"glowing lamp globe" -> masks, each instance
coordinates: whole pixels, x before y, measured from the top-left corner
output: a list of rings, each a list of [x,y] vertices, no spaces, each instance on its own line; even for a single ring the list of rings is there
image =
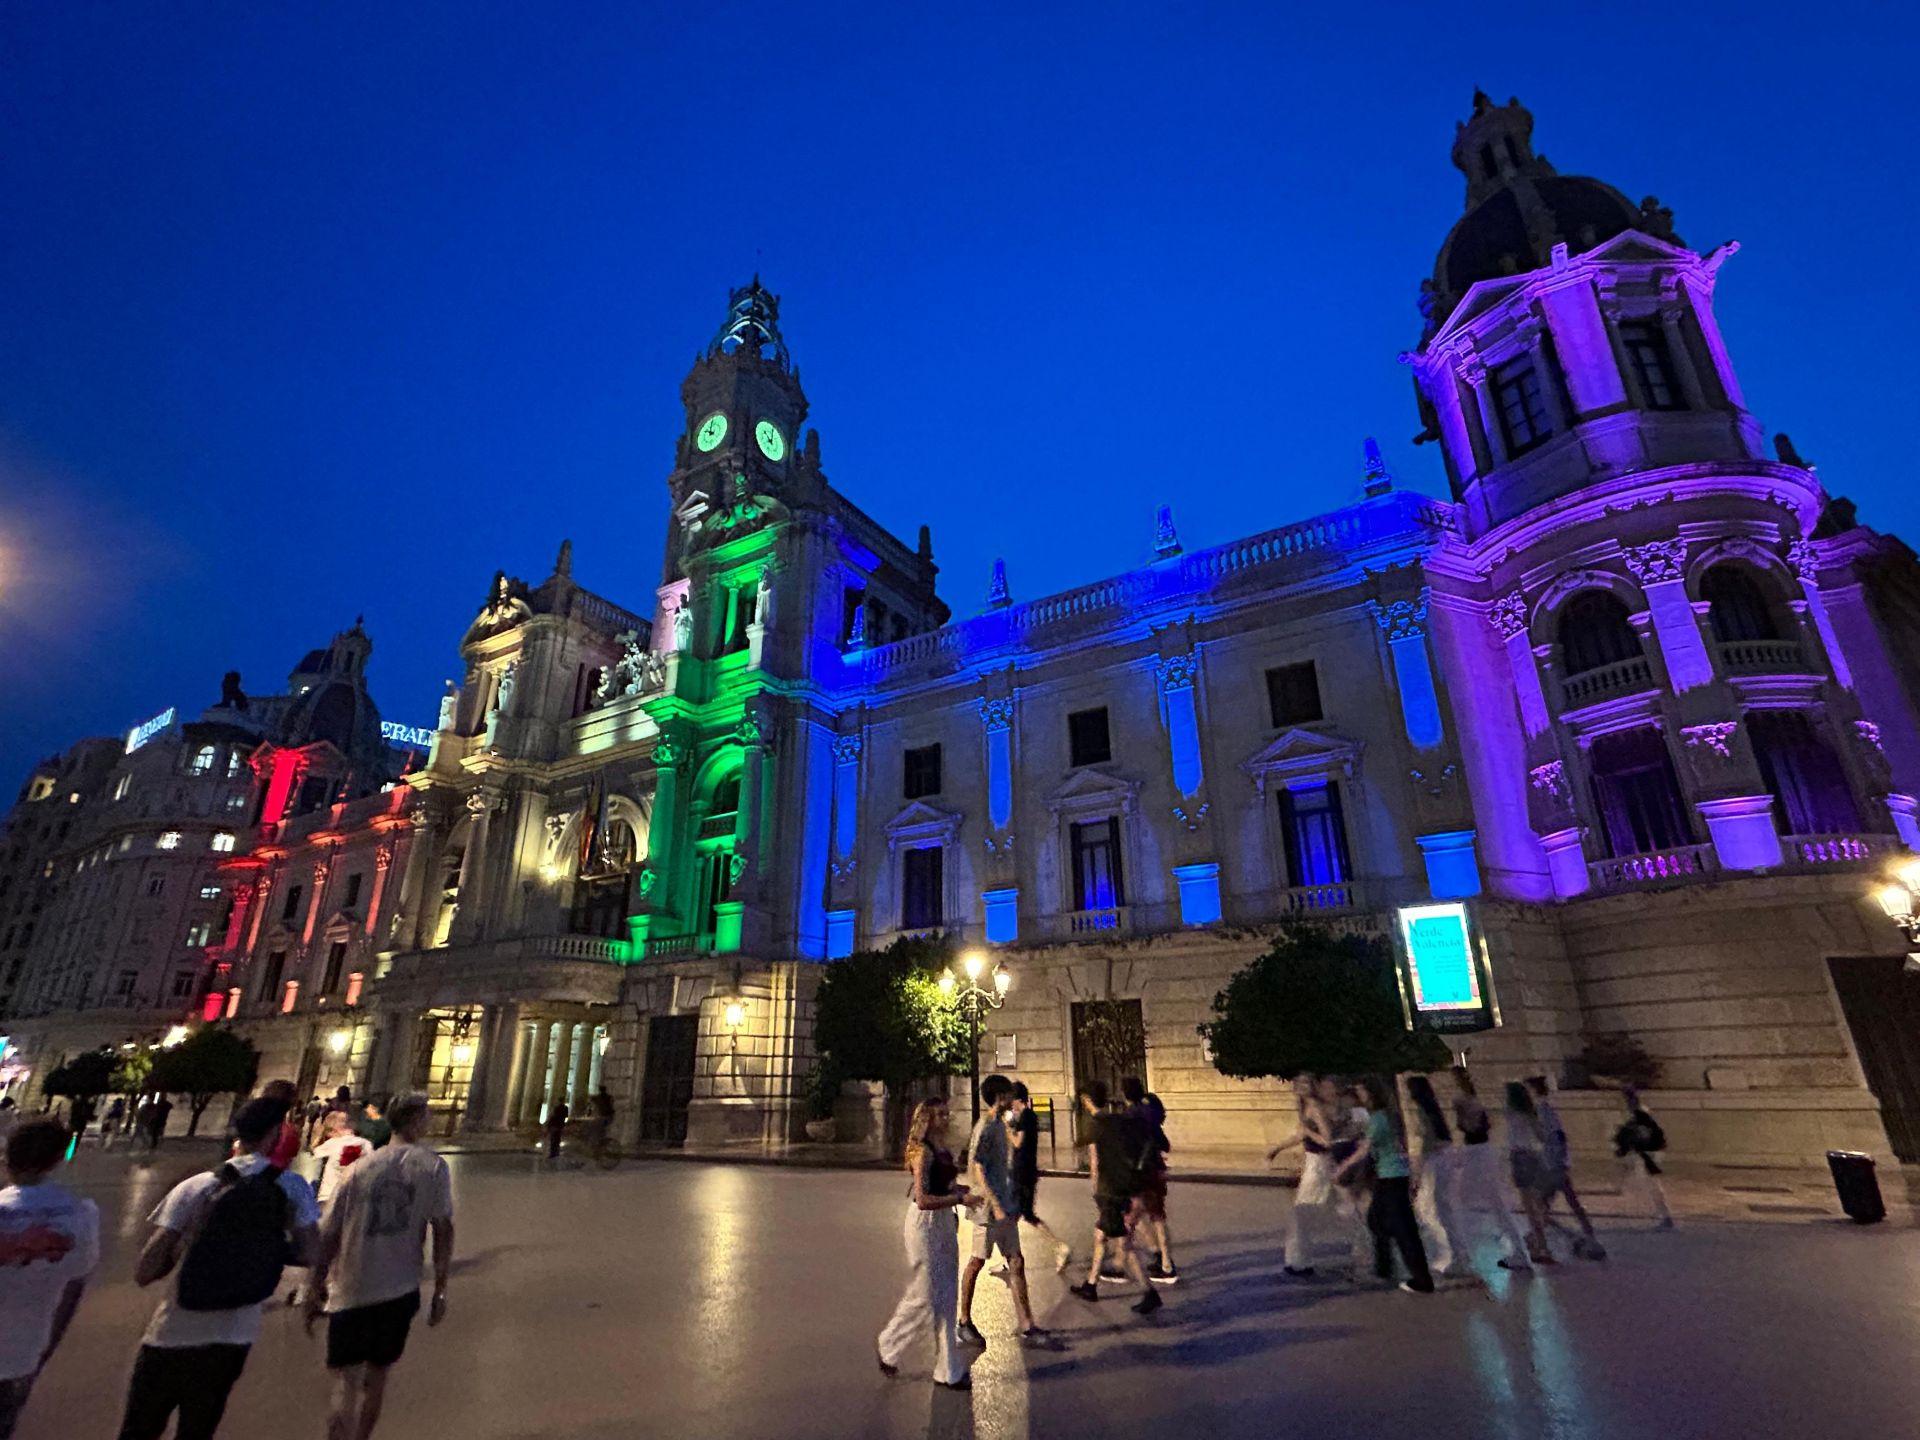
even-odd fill
[[[995,971],[993,978],[994,988],[999,995],[1004,997],[1008,991],[1012,982],[1012,977],[1009,971],[1001,969]]]

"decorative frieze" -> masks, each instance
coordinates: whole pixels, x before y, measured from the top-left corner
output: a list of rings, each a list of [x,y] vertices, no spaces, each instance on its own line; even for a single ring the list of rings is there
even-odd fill
[[[837,765],[851,765],[857,763],[863,750],[863,735],[853,734],[834,736],[831,742],[832,757]]]
[[[1627,567],[1642,586],[1683,580],[1688,546],[1685,540],[1677,537],[1624,548],[1623,554]]]
[[[1489,620],[1504,640],[1509,640],[1528,629],[1528,607],[1522,592],[1515,590],[1495,600],[1488,613]]]
[[[1737,728],[1737,721],[1717,721],[1680,727],[1684,743],[1690,749],[1705,749],[1724,759],[1731,759],[1730,741]]]
[[[1529,773],[1533,788],[1541,791],[1556,801],[1565,801],[1568,797],[1564,765],[1561,760],[1553,760],[1532,768]]]
[[[1401,599],[1383,604],[1377,601],[1370,602],[1370,608],[1379,626],[1386,634],[1390,642],[1424,637],[1429,609],[1429,592],[1423,588],[1416,600]]]
[[[978,708],[982,725],[987,732],[1006,731],[1012,726],[1014,705],[1011,696],[980,699]]]
[[[1786,559],[1804,583],[1811,583],[1817,578],[1818,560],[1816,548],[1810,540],[1803,539],[1792,542],[1787,548]]]
[[[1159,685],[1164,693],[1193,688],[1197,680],[1198,660],[1197,654],[1189,652],[1162,657],[1157,666]]]

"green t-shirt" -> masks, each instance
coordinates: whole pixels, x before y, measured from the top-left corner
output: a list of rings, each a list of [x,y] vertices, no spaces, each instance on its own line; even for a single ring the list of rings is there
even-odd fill
[[[1367,1134],[1376,1173],[1382,1179],[1407,1178],[1410,1172],[1407,1154],[1391,1118],[1383,1111],[1370,1112],[1367,1122]]]

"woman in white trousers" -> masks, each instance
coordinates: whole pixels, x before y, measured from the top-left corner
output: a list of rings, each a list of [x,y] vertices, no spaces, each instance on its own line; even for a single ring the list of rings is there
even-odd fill
[[[1268,1152],[1269,1164],[1283,1151],[1299,1144],[1303,1151],[1302,1167],[1284,1242],[1284,1267],[1287,1274],[1301,1279],[1312,1275],[1311,1246],[1306,1230],[1310,1219],[1330,1206],[1336,1209],[1351,1235],[1355,1268],[1370,1243],[1352,1192],[1333,1185],[1334,1157],[1330,1152],[1335,1143],[1338,1084],[1330,1078],[1300,1076],[1293,1082],[1300,1113],[1296,1136]]]
[[[1455,1234],[1470,1248],[1474,1228],[1473,1215],[1476,1210],[1490,1211],[1507,1252],[1498,1262],[1504,1269],[1530,1270],[1526,1237],[1514,1215],[1503,1153],[1490,1142],[1491,1118],[1478,1096],[1472,1078],[1464,1066],[1454,1066],[1452,1074],[1457,1093],[1451,1106],[1458,1135],[1457,1154],[1454,1158],[1454,1211],[1458,1228]]]
[[[929,1325],[934,1332],[935,1352],[932,1380],[945,1388],[969,1389],[970,1353],[962,1349],[957,1336],[958,1259],[956,1208],[970,1203],[967,1187],[956,1182],[958,1168],[943,1143],[949,1115],[945,1101],[931,1100],[919,1104],[909,1125],[905,1165],[912,1178],[903,1227],[904,1245],[912,1273],[893,1315],[877,1339],[879,1369],[889,1377],[896,1375],[905,1351]]]
[[[1415,1075],[1406,1080],[1406,1092],[1413,1104],[1415,1124],[1411,1128],[1420,1136],[1421,1144],[1415,1163],[1416,1190],[1413,1205],[1429,1260],[1436,1273],[1453,1276],[1470,1271],[1472,1238],[1462,1224],[1458,1209],[1460,1170],[1457,1160],[1459,1149],[1428,1077]]]

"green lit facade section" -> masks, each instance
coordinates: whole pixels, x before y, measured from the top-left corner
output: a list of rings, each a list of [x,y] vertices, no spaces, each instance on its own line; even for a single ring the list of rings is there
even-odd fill
[[[695,436],[696,447],[702,452],[711,452],[721,444],[727,433],[730,424],[725,414],[717,412],[708,416],[700,425]]]
[[[755,426],[755,438],[761,451],[769,461],[777,463],[783,459],[786,453],[786,440],[779,427],[769,420],[761,420]]]

